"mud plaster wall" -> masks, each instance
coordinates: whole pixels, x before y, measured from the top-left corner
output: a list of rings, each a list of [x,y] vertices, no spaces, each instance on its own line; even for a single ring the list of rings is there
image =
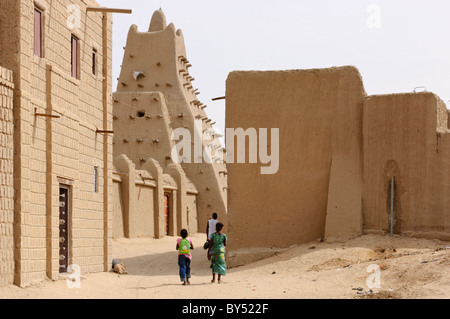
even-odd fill
[[[185,228],[191,233],[197,233],[197,191],[194,186],[186,177],[182,169],[174,164],[167,165],[166,170],[168,174],[163,174],[163,169],[155,159],[149,159],[143,166],[144,170],[136,170],[136,166],[126,155],[122,154],[115,158],[114,187],[114,221],[113,238],[161,238],[167,234],[174,236],[180,233],[181,229]],[[169,195],[166,211],[165,194]],[[164,126],[164,120],[159,122]]]
[[[13,90],[14,88],[12,71],[0,67],[0,287],[8,285],[13,283],[14,275],[14,248],[13,231],[14,209],[13,165],[13,154],[14,150],[13,133]]]
[[[59,279],[59,184],[69,185],[71,191],[70,232],[69,263],[79,265],[83,273],[105,271],[110,265],[112,218],[112,179],[106,178],[111,175],[112,157],[112,137],[96,133],[97,129],[112,128],[112,109],[110,99],[103,105],[103,48],[102,13],[86,13],[86,6],[99,6],[95,1],[29,0],[0,1],[1,26],[0,39],[2,46],[0,53],[0,64],[14,70],[14,143],[15,147],[14,170],[15,204],[14,231],[15,285],[24,286],[50,278]],[[34,8],[36,4],[43,12],[43,59],[33,55]],[[77,36],[80,41],[80,79],[74,79],[71,75],[71,35]],[[107,97],[111,95],[112,17],[108,15],[106,35],[108,56],[106,68]],[[67,24],[69,4],[77,4],[81,10],[81,24],[79,28],[70,29]],[[98,50],[98,71],[96,75],[92,74],[92,49]],[[99,193],[94,192],[94,166],[99,167]],[[35,115],[35,110],[39,113],[57,115],[59,119],[50,119]]]
[[[168,107],[163,95],[158,92],[146,92],[132,93],[126,92],[122,93],[116,92],[114,95],[114,153],[116,157],[124,153],[136,166],[136,169],[142,169],[149,158],[156,159],[166,171],[168,166],[173,163],[170,158],[171,154],[171,149],[175,144],[171,140],[171,133]]]
[[[277,175],[260,175],[260,164],[228,164],[230,194],[229,192],[230,251],[235,261],[251,258],[252,250],[247,248],[277,248],[305,242],[324,236],[333,240],[357,235],[364,231],[385,233],[389,230],[390,190],[389,179],[395,174],[395,205],[396,219],[394,232],[408,235],[449,239],[450,197],[450,136],[448,112],[445,104],[433,93],[401,94],[366,97],[358,70],[352,67],[318,70],[263,72],[232,72],[227,80],[227,127],[280,128],[280,169]],[[262,256],[267,256],[267,250],[255,250]]]
[[[154,193],[154,187],[148,186],[141,184],[137,184],[136,193],[136,217],[135,221],[136,223],[135,228],[140,237],[154,237],[154,213],[153,209]]]
[[[175,145],[171,138],[171,133],[168,108],[164,96],[159,92],[151,92],[133,93],[114,93],[114,128],[116,133],[114,140],[114,153],[118,156],[126,154],[135,168],[143,169],[151,158],[160,165],[164,173],[168,173],[174,168],[182,178],[179,180],[188,181],[181,165],[173,163],[171,159],[171,149]],[[136,225],[130,225],[130,232],[126,233],[126,237],[151,237],[155,236],[159,238],[165,234],[162,213],[153,209],[154,201],[144,196],[139,196],[137,190],[133,190],[132,200],[127,220]],[[170,235],[176,235],[183,228],[187,227],[187,206],[185,208],[186,192],[180,191],[180,204],[172,208],[174,226],[171,227]],[[149,232],[142,229],[154,229],[155,225],[153,221],[143,215],[143,220],[138,219],[139,211],[147,211],[156,221],[159,230]],[[185,189],[188,184],[183,185],[173,185]],[[153,200],[162,200],[157,195]],[[114,201],[119,201],[123,198],[114,198]],[[131,174],[122,170],[121,173]],[[159,182],[163,184],[163,179]],[[123,197],[126,192],[122,192]]]
[[[447,113],[448,115],[448,123],[447,126],[449,130],[450,128],[450,111],[449,109]]]
[[[444,103],[433,93],[369,96],[364,102],[364,217],[365,229],[388,231],[390,227],[390,182],[392,175],[396,177],[395,190],[395,223],[394,232],[434,238],[450,238],[450,132],[448,128],[448,112]]]
[[[9,18],[12,17],[19,17],[20,13],[20,1],[14,0],[1,0],[0,5],[0,66],[7,68],[11,70],[16,69],[19,62],[18,57],[15,53],[19,51],[20,43],[19,28],[17,28],[17,20]]]
[[[113,238],[125,238],[124,225],[124,212],[123,203],[122,190],[121,179],[118,177],[114,177],[113,190],[114,205],[113,210]]]
[[[362,110],[365,93],[361,77],[357,69],[352,67],[317,70],[283,71],[269,72],[232,72],[227,79],[227,97],[226,122],[227,128],[280,128],[280,169],[276,175],[260,175],[260,164],[227,164],[229,189],[229,246],[230,251],[242,248],[263,247],[284,247],[317,239],[324,236],[331,166],[334,157],[347,158],[346,167],[354,172],[353,183],[361,183],[362,179],[361,149],[362,137]],[[347,193],[354,198],[361,199],[361,190],[352,188]]]
[[[114,124],[115,136],[115,156],[126,154],[136,165],[139,170],[148,158],[154,158],[159,162],[164,170],[172,163],[170,156],[174,143],[169,143],[167,139],[175,128],[187,128],[191,133],[193,143],[195,120],[200,120],[201,130],[212,129],[212,121],[207,117],[204,104],[199,101],[198,96],[199,92],[195,89],[194,79],[188,69],[193,65],[187,60],[183,34],[180,30],[176,30],[173,24],[166,25],[166,20],[163,12],[159,10],[154,13],[148,32],[139,32],[135,25],[131,26],[125,49],[122,68],[115,97],[119,101],[114,104],[116,119]],[[198,224],[202,229],[213,212],[217,212],[226,223],[226,205],[227,179],[225,173],[225,165],[218,163],[209,164],[204,161],[200,164],[194,164],[194,157],[191,164],[182,163],[181,167],[188,179],[192,181],[198,191],[197,205],[198,209]],[[162,94],[157,101],[146,97],[156,93]],[[134,71],[144,71],[143,75],[135,79],[133,75]],[[170,129],[161,131],[159,123],[163,123]],[[141,118],[137,117],[139,111],[144,111],[145,115]],[[202,146],[206,147],[207,140]],[[137,143],[137,139],[143,140]]]
[[[187,228],[190,234],[194,234],[198,232],[198,231],[203,232],[203,227],[202,229],[201,224],[199,228],[197,206],[197,195],[188,192],[187,195],[186,203],[187,211]]]

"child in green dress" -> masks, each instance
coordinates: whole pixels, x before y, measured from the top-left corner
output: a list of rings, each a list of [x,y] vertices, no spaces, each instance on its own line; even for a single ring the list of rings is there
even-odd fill
[[[225,276],[227,271],[227,267],[225,257],[225,249],[227,242],[227,235],[220,233],[224,226],[222,223],[217,223],[216,228],[216,232],[210,236],[210,247],[212,247],[211,258],[211,264],[210,268],[212,269],[213,277],[211,282],[215,283],[216,274],[218,274],[218,283],[221,284],[221,276]]]

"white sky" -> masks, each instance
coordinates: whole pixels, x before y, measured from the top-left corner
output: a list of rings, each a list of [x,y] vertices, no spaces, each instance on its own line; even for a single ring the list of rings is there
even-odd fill
[[[355,65],[360,71],[368,94],[411,92],[417,87],[423,86],[438,95],[449,105],[450,95],[450,40],[448,36],[450,29],[450,1],[446,0],[301,0],[229,0],[225,1],[211,0],[97,0],[103,7],[134,9],[132,15],[114,14],[113,80],[119,76],[127,34],[130,26],[135,23],[141,31],[147,31],[154,11],[162,7],[168,23],[174,23],[177,29],[182,29],[185,37],[187,57],[193,65],[191,72],[201,93],[199,99],[209,106],[206,110],[210,118],[217,122],[216,128],[222,132],[225,127],[225,101],[212,102],[211,98],[225,96],[225,81],[230,72],[236,70],[273,70],[323,68],[334,66]],[[370,8],[373,3],[380,9],[379,15]],[[117,86],[114,80],[113,92]]]

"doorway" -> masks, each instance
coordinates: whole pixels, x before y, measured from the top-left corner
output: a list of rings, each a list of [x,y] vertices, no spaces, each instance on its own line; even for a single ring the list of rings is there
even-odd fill
[[[69,217],[70,209],[69,205],[70,201],[69,200],[70,192],[68,187],[60,186],[59,203],[59,273],[65,273],[68,271],[69,261]]]
[[[167,237],[170,233],[170,194],[166,193],[164,195],[164,218],[165,234]]]

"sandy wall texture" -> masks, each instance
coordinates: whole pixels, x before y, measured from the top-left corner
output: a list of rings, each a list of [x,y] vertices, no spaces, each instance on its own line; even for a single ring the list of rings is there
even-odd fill
[[[354,66],[330,69],[269,72],[234,72],[229,75],[227,82],[227,103],[226,118],[227,128],[280,128],[280,163],[278,173],[273,175],[260,175],[260,164],[228,164],[229,178],[229,224],[230,250],[260,247],[286,247],[324,237],[331,167],[334,158],[347,157],[346,167],[354,171],[350,183],[361,184],[362,178],[361,164],[362,122],[363,101],[366,96],[360,74]],[[360,203],[361,197],[361,188],[349,188],[347,194]],[[360,216],[361,212],[356,205],[350,215]],[[227,148],[232,141],[226,140]]]
[[[421,93],[419,94],[406,94],[371,96],[364,101],[364,221],[366,230],[390,231],[391,191],[391,178],[395,176],[394,209],[395,215],[394,234],[405,233],[433,238],[450,238],[450,132],[448,128],[448,112],[444,103],[433,93]]]
[[[113,238],[161,238],[167,235],[177,236],[184,227],[191,233],[196,233],[198,229],[197,202],[198,192],[192,182],[187,179],[180,165],[171,164],[166,169],[167,174],[163,174],[163,169],[157,159],[148,159],[143,167],[143,170],[136,170],[136,165],[126,155],[122,154],[115,159],[114,184],[113,190],[114,204]],[[165,198],[166,194],[169,198],[166,202]]]
[[[13,91],[14,87],[13,80],[13,72],[4,68],[0,67],[0,287],[13,283],[14,273],[14,243],[13,232],[14,210],[13,164],[14,143],[13,138]]]
[[[432,93],[424,93],[367,97],[358,70],[352,66],[317,70],[251,72],[232,72],[227,79],[227,128],[280,128],[280,162],[278,174],[260,175],[260,164],[227,164],[229,175],[229,230],[231,259],[237,260],[246,254],[261,257],[267,254],[267,249],[280,248],[322,238],[329,241],[344,240],[360,235],[364,231],[388,232],[390,228],[390,177],[396,175],[394,233],[444,239],[449,237],[450,203],[450,132],[448,128],[448,111],[444,103]],[[227,149],[232,141],[227,140]]]

